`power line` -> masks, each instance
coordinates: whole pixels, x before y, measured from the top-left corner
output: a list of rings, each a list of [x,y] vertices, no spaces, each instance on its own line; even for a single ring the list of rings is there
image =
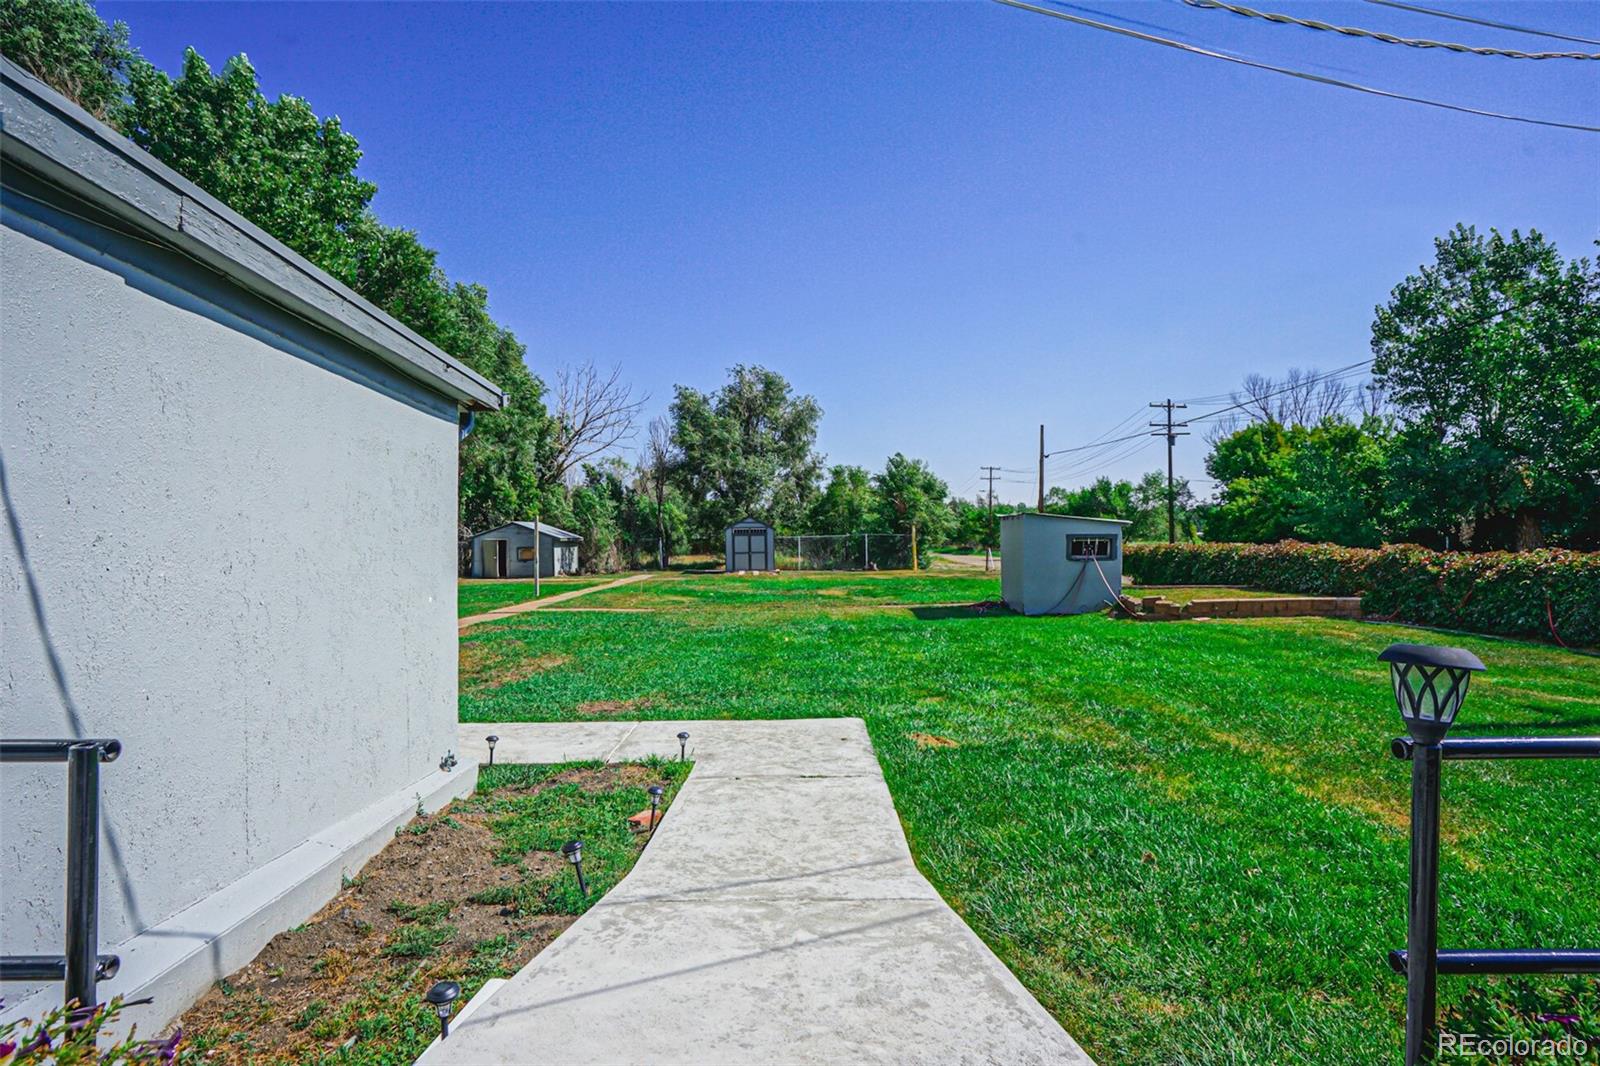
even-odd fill
[[[1181,0],[1187,5],[1195,8],[1226,11],[1239,16],[1263,20],[1273,24],[1298,26],[1314,30],[1422,49],[1441,49],[1459,53],[1516,59],[1539,60],[1557,59],[1600,60],[1600,54],[1579,52],[1532,52],[1436,41],[1423,38],[1409,38],[1358,27],[1345,26],[1273,12],[1264,12],[1222,0]]]
[[[1503,113],[1403,94],[1235,56],[1220,52],[1038,6],[1018,0],[995,0],[997,3],[1195,54],[1316,83],[1395,100],[1403,101],[1476,116],[1590,133],[1600,133],[1600,127]]]
[[[1498,29],[1556,39],[1588,44],[1600,45],[1600,39],[1595,39],[1509,24],[1436,9],[1419,6],[1394,0],[1367,0],[1367,2],[1435,17],[1453,20]]]
[[[1220,409],[1191,417],[1190,422],[1205,421],[1237,410],[1241,410],[1260,401],[1348,376],[1370,365],[1374,361],[1370,358],[1310,378],[1288,384],[1281,388],[1258,396],[1254,396]]]

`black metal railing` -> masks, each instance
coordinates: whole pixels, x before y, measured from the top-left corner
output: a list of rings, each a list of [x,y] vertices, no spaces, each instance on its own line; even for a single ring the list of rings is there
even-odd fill
[[[1600,758],[1600,736],[1566,737],[1446,737],[1429,744],[1408,736],[1395,739],[1390,747],[1394,757],[1412,762],[1411,827],[1411,858],[1407,949],[1389,952],[1390,967],[1407,978],[1407,999],[1405,1063],[1409,1066],[1432,1059],[1437,1036],[1436,993],[1438,974],[1571,974],[1600,973],[1600,950],[1491,949],[1439,950],[1437,946],[1437,917],[1441,767],[1444,760]]]
[[[0,956],[0,980],[64,981],[64,1002],[86,1008],[97,1003],[96,982],[114,977],[121,963],[116,955],[98,953],[99,827],[100,819],[99,764],[112,762],[121,754],[122,744],[116,739],[71,739],[63,740],[0,740],[0,763],[67,763],[67,823],[65,955]]]

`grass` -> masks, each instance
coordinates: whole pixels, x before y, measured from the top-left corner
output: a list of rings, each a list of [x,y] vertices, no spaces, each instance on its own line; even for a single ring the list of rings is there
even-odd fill
[[[198,1064],[278,1063],[395,1066],[412,1063],[437,1034],[437,1018],[421,998],[433,981],[460,981],[464,1002],[491,978],[511,976],[549,941],[611,889],[629,871],[645,842],[628,828],[626,819],[647,805],[646,785],[656,781],[666,786],[666,810],[691,767],[683,762],[651,761],[603,768],[598,762],[532,766],[509,764],[480,767],[477,792],[396,832],[396,839],[313,920],[276,937],[255,961],[225,980],[184,1016],[180,1062]],[[570,866],[558,853],[563,842],[580,838],[590,895],[580,893]]]
[[[458,618],[536,599],[532,579],[504,580],[481,580],[463,579],[458,582]],[[541,579],[539,598],[588,587],[614,580],[620,575],[602,575],[598,576],[551,578]]]
[[[1175,604],[1186,604],[1196,599],[1262,598],[1294,594],[1284,594],[1261,589],[1213,586],[1149,586],[1143,587],[1129,586],[1124,588],[1125,594],[1135,599],[1145,596],[1160,596]]]
[[[946,604],[997,599],[998,580],[973,575],[662,576],[585,600],[640,612],[525,616],[472,629],[462,642],[485,674],[462,676],[463,720],[583,720],[583,707],[638,700],[630,718],[856,716],[865,719],[920,869],[1039,999],[1099,1061],[1111,1063],[1294,1063],[1363,1066],[1395,1057],[1401,1036],[1403,985],[1384,965],[1385,951],[1403,944],[1407,873],[1408,769],[1387,754],[1399,723],[1377,652],[1393,641],[1463,644],[1487,662],[1462,715],[1460,733],[1596,732],[1600,725],[1600,661],[1552,647],[1323,618],[1143,624],[1094,615],[1034,619]],[[1600,849],[1600,764],[1451,763],[1446,776],[1441,922],[1447,946],[1589,946],[1600,944],[1600,896],[1592,886]],[[1600,1027],[1600,986],[1591,981],[1443,978],[1440,1001],[1454,1029],[1536,1031],[1538,1010],[1570,1011]],[[551,666],[517,675],[500,656],[541,655]]]

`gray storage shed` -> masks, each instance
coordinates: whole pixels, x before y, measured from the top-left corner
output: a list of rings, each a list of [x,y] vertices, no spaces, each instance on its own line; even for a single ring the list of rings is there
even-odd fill
[[[578,549],[583,539],[577,534],[542,523],[515,521],[472,537],[472,576],[476,578],[530,578],[534,576],[534,561],[537,554],[540,578],[578,573]]]
[[[1001,517],[1002,600],[1013,610],[1026,615],[1086,613],[1107,606],[1121,590],[1123,529],[1130,523],[1120,520],[1037,513],[1019,513]]]
[[[775,532],[772,526],[748,516],[729,526],[725,531],[725,568],[727,572],[768,571],[776,569],[775,561]]]
[[[0,714],[6,739],[117,738],[123,754],[100,770],[98,950],[122,961],[96,994],[134,1000],[120,1021],[152,1035],[284,930],[313,916],[410,817],[473,791],[477,752],[458,749],[457,470],[461,419],[503,406],[500,390],[8,60],[0,59],[0,377],[5,533],[0,534],[0,630],[5,651]],[[6,763],[0,880],[0,954],[59,956],[64,950],[65,771],[60,765]],[[61,1004],[60,981],[5,981],[0,1023]]]

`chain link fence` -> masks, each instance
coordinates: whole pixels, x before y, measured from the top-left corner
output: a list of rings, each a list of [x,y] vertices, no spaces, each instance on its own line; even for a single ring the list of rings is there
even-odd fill
[[[879,570],[908,569],[911,565],[911,537],[905,534],[874,534],[776,536],[774,546],[776,567],[781,570]]]

